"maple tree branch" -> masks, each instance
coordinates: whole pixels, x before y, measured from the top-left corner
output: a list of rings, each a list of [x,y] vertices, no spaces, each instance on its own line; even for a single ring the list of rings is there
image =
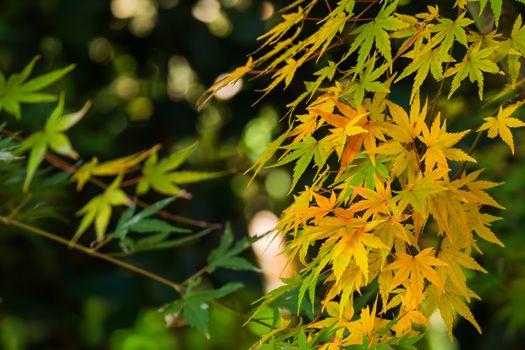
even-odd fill
[[[9,217],[0,216],[0,221],[7,225],[11,225],[53,241],[70,248],[78,250],[84,253],[99,259],[104,260],[118,266],[149,278],[174,289],[182,296],[184,292],[184,287],[181,285],[173,282],[161,276],[124,261],[107,255],[80,244],[76,243],[50,232],[28,224],[19,221]]]
[[[72,249],[75,249],[88,255],[108,262],[125,269],[148,278],[173,289],[182,297],[185,291],[183,283],[176,283],[168,279],[157,274],[127,262],[104,253],[99,252],[91,248],[68,240],[53,233],[25,223],[21,222],[10,217],[0,216],[0,221],[6,225],[10,225],[24,230],[31,233],[48,239]],[[222,303],[212,299],[209,303],[218,306],[222,307],[233,313],[246,319],[264,326],[274,329],[275,327],[257,318],[250,318],[250,316],[228,305]]]
[[[368,1],[360,1],[369,3],[359,14],[354,17],[354,19],[358,19],[362,17],[371,9],[373,5],[379,1],[380,0],[372,0]],[[354,20],[349,30],[351,33],[357,22],[358,21]]]
[[[176,222],[182,223],[201,228],[221,229],[223,225],[216,223],[212,223],[205,221],[172,214],[165,210],[161,210],[156,213],[161,217]],[[57,156],[50,153],[46,152],[44,159],[53,166],[58,169],[68,173],[73,174],[77,172],[78,168]],[[22,142],[26,139],[1,126],[0,127],[0,133],[12,138],[18,142]],[[88,181],[103,190],[104,190],[110,186],[103,181],[95,177],[90,177]],[[137,199],[134,200],[128,196],[129,203],[135,202],[140,208],[147,209],[152,205]],[[185,191],[181,197],[188,199],[192,197],[190,194]],[[124,182],[125,187],[131,186],[130,181],[137,181],[141,178],[137,178],[137,180],[133,179],[128,180],[128,183]]]
[[[327,8],[328,12],[330,12],[330,14],[333,10],[329,2],[329,0],[325,0],[325,4]]]

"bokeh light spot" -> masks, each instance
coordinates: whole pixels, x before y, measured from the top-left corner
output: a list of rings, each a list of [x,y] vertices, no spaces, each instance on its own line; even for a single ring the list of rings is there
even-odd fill
[[[226,86],[215,93],[215,97],[220,100],[227,100],[232,98],[233,97],[242,89],[243,83],[242,79],[240,79],[235,82]],[[216,82],[220,81],[228,75],[227,73],[222,73],[224,74],[219,75],[215,81]]]
[[[152,116],[154,109],[153,103],[150,98],[146,97],[138,97],[131,100],[128,104],[127,110],[130,120],[135,121],[147,120]]]
[[[292,179],[288,171],[281,169],[274,169],[269,172],[266,178],[265,183],[265,188],[268,194],[272,197],[276,199],[281,199],[287,196],[289,190],[292,182]]]
[[[114,49],[112,45],[107,38],[100,37],[92,39],[89,45],[89,56],[92,61],[98,63],[104,63],[110,61],[114,58],[114,53],[115,55]]]

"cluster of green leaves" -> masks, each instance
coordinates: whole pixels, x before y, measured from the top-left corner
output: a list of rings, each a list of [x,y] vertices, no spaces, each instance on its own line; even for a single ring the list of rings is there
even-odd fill
[[[233,233],[229,224],[227,224],[220,242],[219,246],[212,251],[208,256],[208,263],[193,277],[189,279],[183,296],[179,299],[165,306],[160,310],[168,316],[174,318],[182,317],[190,325],[200,330],[209,338],[209,332],[208,328],[209,320],[209,304],[214,300],[230,294],[243,287],[243,284],[239,282],[231,282],[218,289],[212,290],[201,290],[198,288],[202,281],[199,276],[204,273],[213,273],[216,269],[221,268],[235,270],[256,270],[255,266],[245,258],[239,255],[251,246],[252,243],[258,239],[258,237],[250,238],[246,237],[234,243]]]
[[[79,166],[67,163],[60,156],[76,159],[80,158],[67,134],[86,114],[90,105],[89,101],[79,112],[65,113],[65,95],[61,93],[56,106],[42,128],[25,138],[15,135],[0,138],[0,169],[4,175],[3,165],[16,165],[15,173],[9,173],[10,178],[23,179],[25,155],[28,155],[25,170],[25,181],[13,190],[25,198],[14,205],[2,205],[0,216],[5,224],[17,222],[19,226],[34,232],[43,232],[37,228],[22,224],[24,207],[33,195],[38,196],[42,177],[52,186],[57,181],[49,173],[50,168],[39,170],[45,160],[60,170],[58,174],[62,183],[75,182],[77,191],[82,191],[89,184],[98,189],[98,193],[90,199],[77,213],[81,220],[70,242],[70,246],[86,252],[90,248],[77,244],[78,240],[94,225],[97,246],[91,252],[110,261],[117,261],[108,254],[125,255],[153,250],[174,248],[190,244],[218,229],[215,225],[186,218],[182,221],[202,228],[197,231],[168,222],[167,218],[173,217],[168,208],[177,198],[190,198],[189,194],[180,186],[222,176],[229,172],[207,172],[183,170],[179,169],[197,148],[197,143],[176,151],[165,157],[159,155],[160,145],[156,145],[147,150],[126,156],[101,162],[95,157]],[[256,270],[255,266],[247,259],[241,256],[257,238],[245,238],[235,242],[231,227],[227,225],[218,247],[209,254],[207,265],[180,284],[166,282],[178,291],[181,298],[162,308],[163,313],[172,318],[182,317],[192,326],[208,335],[208,305],[244,286],[238,282],[231,282],[218,289],[205,287],[203,275],[214,273],[217,269]],[[51,102],[57,100],[57,95],[38,92],[58,80],[74,67],[71,66],[28,80],[37,59],[33,59],[19,74],[15,74],[6,79],[0,73],[0,108],[22,119],[21,103]],[[146,204],[138,198],[154,191],[166,198],[150,205]],[[98,252],[113,241],[118,242],[122,252]],[[61,238],[47,231],[46,236],[62,242]],[[101,178],[110,178],[111,182],[107,185]],[[2,133],[13,134],[2,126]],[[115,220],[115,212],[121,212],[120,218]],[[113,229],[108,233],[113,221],[117,222]],[[121,211],[116,208],[121,206],[128,208]],[[129,178],[131,174],[138,172],[137,176]],[[144,275],[153,275],[145,270]],[[32,187],[36,178],[37,186]],[[156,280],[168,281],[160,277]]]

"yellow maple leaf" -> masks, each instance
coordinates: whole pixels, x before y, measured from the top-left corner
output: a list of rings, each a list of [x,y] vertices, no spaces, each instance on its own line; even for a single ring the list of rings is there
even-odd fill
[[[475,319],[472,313],[461,297],[447,291],[443,292],[434,286],[430,286],[427,296],[428,296],[427,301],[428,303],[427,308],[431,311],[435,310],[436,307],[439,308],[440,314],[447,328],[448,332],[449,338],[453,339],[452,331],[454,320],[454,313],[457,313],[472,324],[480,334],[482,333],[481,328]]]
[[[375,190],[364,187],[351,186],[354,192],[363,198],[362,200],[352,205],[352,209],[357,212],[364,210],[363,219],[366,219],[371,216],[390,208],[392,200],[390,185],[388,182],[386,185],[376,179],[375,184]]]
[[[416,96],[411,106],[410,115],[400,106],[391,102],[387,101],[387,104],[393,123],[386,123],[382,125],[383,132],[392,139],[379,145],[375,150],[375,154],[380,154],[388,156],[395,156],[391,170],[391,174],[394,178],[408,170],[407,174],[410,182],[414,180],[416,173],[419,168],[419,157],[414,143],[416,138],[420,135],[422,128],[425,123],[425,119],[427,112],[427,103],[421,109],[419,96]]]
[[[397,259],[388,266],[387,269],[395,271],[391,286],[393,287],[403,284],[407,289],[411,289],[412,296],[419,302],[421,302],[423,298],[423,291],[425,287],[424,281],[427,280],[441,290],[443,290],[443,284],[436,271],[433,267],[438,266],[447,266],[447,264],[441,260],[433,256],[434,249],[431,247],[424,249],[414,256],[404,253],[397,253]]]
[[[441,126],[440,115],[439,113],[429,130],[426,124],[422,124],[422,136],[419,136],[420,140],[427,146],[423,159],[425,163],[425,169],[427,172],[432,170],[436,164],[441,169],[448,169],[447,159],[455,161],[465,161],[476,162],[476,160],[460,149],[452,147],[464,137],[470,130],[456,133],[448,133],[446,130],[446,122],[445,120]]]
[[[368,283],[369,275],[369,249],[374,248],[379,249],[390,250],[381,240],[381,239],[372,233],[366,232],[369,227],[364,225],[360,227],[348,228],[343,226],[325,242],[329,244],[336,241],[335,245],[332,249],[332,263],[334,276],[338,282],[347,268],[354,260]]]
[[[485,121],[477,131],[481,131],[488,130],[488,138],[494,138],[499,135],[502,140],[508,145],[511,150],[512,154],[514,154],[514,143],[512,134],[509,128],[514,128],[521,127],[525,126],[524,122],[516,118],[510,117],[515,111],[523,102],[511,105],[504,108],[500,106],[498,113],[496,117],[488,117],[484,118]]]
[[[93,176],[110,176],[123,174],[133,169],[142,161],[158,151],[161,147],[160,145],[156,145],[147,150],[123,157],[100,163],[96,157],[93,157],[91,161],[81,166],[71,178],[77,181],[77,191],[81,190],[87,181]]]
[[[247,61],[246,64],[237,68],[225,77],[214,84],[201,96],[197,102],[197,107],[200,111],[216,93],[223,88],[229,85],[234,83],[240,79],[246,74],[253,69],[254,65],[253,58],[250,56]]]
[[[463,252],[456,246],[447,241],[443,241],[441,250],[437,256],[448,265],[443,271],[447,279],[446,284],[449,280],[454,285],[459,293],[469,301],[470,299],[471,292],[466,283],[466,277],[464,272],[464,268],[479,271],[484,273],[488,272],[468,254],[467,251]]]
[[[376,317],[377,305],[377,299],[372,309],[368,306],[362,309],[361,310],[360,319],[348,323],[346,327],[350,332],[349,336],[344,339],[343,345],[347,346],[355,344],[363,344],[363,337],[367,337],[368,343],[369,346],[377,344],[381,336],[378,331],[386,327],[389,322],[389,320]]]

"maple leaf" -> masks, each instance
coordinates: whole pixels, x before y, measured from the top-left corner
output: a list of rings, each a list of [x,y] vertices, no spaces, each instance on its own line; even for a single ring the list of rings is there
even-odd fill
[[[196,143],[173,153],[164,159],[159,160],[157,153],[153,153],[145,162],[142,170],[143,174],[137,186],[137,194],[145,194],[151,188],[160,193],[167,195],[178,195],[183,191],[178,185],[198,182],[222,176],[228,172],[208,172],[186,171],[175,171],[191,154],[195,149],[197,145]]]
[[[358,320],[348,322],[345,326],[350,333],[349,336],[344,339],[344,345],[346,346],[354,344],[362,344],[365,337],[369,345],[373,345],[377,343],[380,337],[378,331],[386,326],[389,322],[389,320],[376,317],[377,307],[377,300],[372,309],[368,306],[362,309]]]
[[[403,190],[399,191],[395,199],[398,204],[400,211],[404,211],[409,203],[417,212],[425,217],[427,213],[428,206],[427,201],[433,196],[446,189],[443,182],[439,179],[443,178],[444,172],[435,170],[434,172],[428,173],[424,176],[420,174],[418,176],[414,182],[407,184]]]
[[[336,192],[332,191],[329,198],[320,195],[316,193],[313,193],[317,206],[311,206],[300,208],[293,209],[288,212],[291,214],[297,214],[299,220],[306,222],[312,218],[314,219],[314,224],[318,224],[320,219],[325,216],[329,213],[333,211],[336,205],[337,199]]]
[[[130,201],[125,193],[119,189],[119,186],[123,176],[119,176],[105,189],[104,193],[93,198],[81,209],[77,213],[77,215],[83,215],[82,220],[74,236],[71,241],[72,243],[76,242],[92,223],[95,222],[97,241],[101,241],[104,238],[105,232],[110,220],[113,206],[122,205],[127,205]]]
[[[65,132],[75,125],[85,114],[92,103],[87,102],[82,109],[74,113],[63,115],[64,105],[64,95],[61,94],[57,105],[46,122],[45,126],[43,131],[39,131],[34,133],[22,142],[15,153],[21,154],[30,149],[30,153],[27,168],[27,172],[23,187],[24,192],[28,190],[31,181],[38,167],[44,158],[48,148],[57,153],[74,159],[78,159],[78,154],[73,148]]]
[[[461,294],[464,297],[469,301],[471,293],[466,284],[466,279],[463,268],[480,271],[480,272],[487,273],[487,271],[469,255],[464,252],[460,251],[460,249],[448,241],[444,241],[442,244],[441,249],[438,255],[438,258],[447,264],[447,268],[443,269],[448,281],[449,279]]]
[[[511,150],[512,154],[514,154],[514,143],[512,134],[509,128],[516,128],[525,126],[524,122],[516,118],[511,117],[515,110],[522,105],[522,102],[505,107],[500,106],[498,113],[496,117],[488,117],[484,118],[485,122],[481,126],[478,131],[488,130],[488,137],[493,138],[498,136],[508,145]]]
[[[392,166],[391,171],[392,176],[397,176],[403,174],[408,168],[408,173],[409,181],[413,181],[415,177],[416,172],[419,167],[419,157],[414,143],[416,139],[420,134],[425,123],[425,119],[427,112],[427,103],[420,110],[420,103],[419,98],[415,98],[411,106],[410,115],[400,106],[387,100],[387,104],[393,123],[385,123],[382,128],[384,133],[393,139],[380,145],[376,148],[375,153],[390,156],[395,156]]]
[[[374,55],[367,63],[364,69],[357,71],[357,79],[353,79],[349,88],[349,92],[353,92],[354,94],[353,98],[356,106],[360,106],[362,103],[366,92],[389,93],[390,91],[386,84],[377,80],[384,74],[388,67],[387,63],[375,69],[376,56]]]
[[[236,291],[244,286],[241,282],[231,282],[217,289],[207,290],[195,290],[202,280],[198,278],[190,280],[184,294],[181,298],[162,307],[160,311],[166,315],[177,316],[181,314],[188,323],[203,333],[209,339],[209,332],[208,327],[209,321],[209,305],[213,300],[222,298]]]
[[[60,79],[74,68],[74,65],[70,65],[64,68],[50,72],[32,79],[27,80],[30,76],[36,62],[40,58],[37,56],[19,73],[11,75],[7,80],[0,71],[0,112],[3,108],[7,112],[13,115],[18,119],[21,119],[21,112],[20,103],[33,103],[50,102],[56,100],[56,96],[50,94],[37,92],[40,90],[52,84]]]
[[[464,28],[473,23],[475,21],[465,17],[466,12],[462,12],[455,21],[448,18],[438,18],[438,23],[432,28],[432,32],[437,32],[437,34],[433,36],[431,42],[432,46],[439,45],[439,56],[442,62],[446,58],[455,41],[460,43],[466,47],[468,46],[466,33]]]
[[[387,31],[393,31],[408,27],[410,25],[392,15],[397,5],[397,1],[394,1],[386,7],[387,2],[372,21],[356,28],[352,33],[357,35],[354,40],[349,50],[346,55],[347,56],[354,52],[359,48],[357,62],[355,66],[355,71],[360,72],[371,51],[374,44],[381,55],[390,63],[392,62],[390,39]]]
[[[398,294],[401,305],[399,312],[399,316],[396,323],[391,329],[396,332],[396,336],[399,336],[413,330],[415,325],[424,325],[424,326],[428,324],[428,320],[419,309],[419,305],[418,301],[412,294],[411,290],[408,288],[404,294]]]
[[[447,266],[447,264],[441,260],[434,257],[434,249],[430,247],[422,250],[416,255],[414,256],[404,253],[398,253],[396,260],[387,267],[387,270],[395,270],[392,282],[392,287],[402,284],[408,289],[411,289],[415,299],[421,302],[423,295],[423,291],[425,286],[424,281],[427,280],[441,291],[445,290],[443,284],[434,267],[439,266]]]
[[[492,222],[502,219],[501,218],[488,214],[482,214],[478,212],[471,212],[469,217],[469,221],[471,229],[479,236],[485,240],[492,243],[496,244],[502,247],[505,247],[505,244],[491,231],[489,227]]]
[[[332,261],[334,275],[337,281],[340,280],[344,272],[353,259],[361,272],[364,276],[366,281],[368,281],[369,275],[369,269],[368,248],[373,248],[390,250],[381,240],[381,239],[373,234],[366,232],[366,226],[354,228],[345,226],[327,241],[327,245],[332,241],[337,240],[337,242],[332,250],[333,262]]]
[[[481,42],[470,48],[464,57],[462,62],[458,63],[453,67],[448,69],[444,74],[445,78],[454,75],[454,76],[448,97],[449,99],[459,87],[461,82],[468,77],[471,82],[476,81],[478,85],[478,93],[480,100],[483,100],[483,89],[484,83],[483,72],[494,73],[499,73],[499,67],[489,57],[496,49],[496,47],[492,47],[481,49]]]
[[[428,294],[427,292],[428,309],[433,311],[436,307],[439,308],[440,314],[447,328],[449,338],[453,339],[452,331],[454,322],[454,314],[457,313],[471,323],[481,335],[481,329],[474,316],[461,297],[447,291],[444,292],[436,287],[430,286]]]
[[[319,143],[315,138],[308,136],[298,143],[289,145],[282,147],[292,151],[287,154],[275,164],[270,167],[280,166],[288,163],[292,161],[297,161],[293,171],[293,178],[290,191],[292,191],[299,179],[313,159],[319,170],[324,165],[327,159],[327,155]]]
[[[432,47],[432,43],[428,43],[422,50],[415,49],[403,56],[413,59],[411,63],[407,66],[396,80],[397,82],[410,75],[416,72],[413,83],[410,100],[412,101],[418,94],[420,88],[430,72],[435,80],[437,81],[441,79],[443,75],[443,68],[442,66],[444,62],[451,62],[454,60],[447,54],[443,57],[439,50]]]
[[[120,175],[132,170],[141,162],[149,156],[159,150],[161,146],[160,145],[156,145],[145,151],[136,153],[131,155],[115,159],[100,163],[96,157],[93,157],[91,161],[81,166],[75,173],[72,178],[77,181],[77,191],[81,190],[86,183],[93,176],[105,176]]]
[[[511,48],[519,52],[523,56],[525,56],[525,27],[522,26],[522,18],[519,14],[515,22],[514,22],[510,40]]]
[[[466,130],[458,133],[448,133],[446,130],[446,119],[441,126],[440,114],[438,114],[429,130],[426,124],[423,124],[422,129],[422,135],[418,137],[426,146],[426,150],[423,159],[425,163],[425,169],[427,172],[432,170],[436,164],[439,169],[448,169],[448,164],[447,159],[455,161],[463,161],[476,162],[476,160],[460,149],[452,147],[464,137],[470,130]]]
[[[362,197],[363,199],[351,205],[351,209],[357,212],[363,211],[364,209],[363,219],[366,219],[371,216],[390,208],[393,203],[390,188],[390,184],[383,185],[382,181],[378,181],[376,177],[375,186],[375,190],[360,187],[352,186],[353,191]]]

